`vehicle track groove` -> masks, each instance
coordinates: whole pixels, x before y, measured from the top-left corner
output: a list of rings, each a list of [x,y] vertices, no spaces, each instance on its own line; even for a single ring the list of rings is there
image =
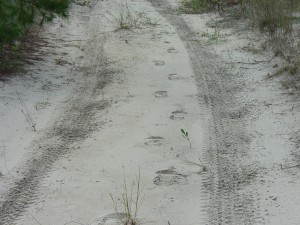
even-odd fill
[[[39,196],[39,191],[44,188],[42,184],[43,180],[52,169],[55,162],[66,156],[74,150],[73,146],[77,144],[89,137],[91,133],[101,128],[101,124],[95,120],[95,115],[106,109],[110,106],[110,101],[103,99],[99,101],[99,96],[101,96],[104,88],[111,83],[113,76],[113,71],[109,70],[103,46],[105,41],[104,38],[98,37],[96,40],[93,35],[87,41],[83,41],[79,49],[84,50],[87,60],[81,61],[79,57],[75,58],[76,63],[70,69],[73,79],[81,79],[76,84],[70,96],[56,108],[57,114],[56,119],[43,131],[37,137],[31,145],[32,152],[19,168],[20,172],[19,175],[5,195],[2,202],[0,202],[0,225],[10,225],[15,224],[15,222]]]

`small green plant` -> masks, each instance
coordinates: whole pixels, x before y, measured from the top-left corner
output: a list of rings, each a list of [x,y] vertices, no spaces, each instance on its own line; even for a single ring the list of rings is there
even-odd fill
[[[188,132],[183,129],[181,129],[181,133],[184,138],[189,142],[190,150],[191,148],[191,141],[190,141]]]
[[[138,212],[142,204],[143,200],[141,182],[140,169],[138,175],[135,180],[133,180],[129,188],[126,180],[125,173],[124,171],[124,177],[123,181],[124,183],[123,192],[120,199],[122,207],[121,207],[123,212],[126,216],[126,218],[124,219],[120,217],[120,221],[125,225],[136,225],[138,224],[138,220],[137,218]],[[116,199],[110,193],[110,197],[112,201],[114,209],[116,213],[122,215],[119,211],[119,205]]]

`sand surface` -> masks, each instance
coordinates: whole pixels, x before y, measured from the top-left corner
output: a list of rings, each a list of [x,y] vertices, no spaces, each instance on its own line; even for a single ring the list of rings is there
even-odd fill
[[[299,149],[300,115],[299,94],[294,90],[282,88],[283,77],[268,78],[283,62],[270,51],[262,51],[263,36],[247,28],[246,21],[228,29],[218,14],[184,15],[174,13],[179,1],[143,0],[121,1],[115,0],[93,1],[80,1],[72,6],[69,20],[56,19],[42,30],[40,35],[46,43],[39,51],[44,60],[25,66],[26,72],[0,83],[0,225],[49,225],[70,224],[103,225],[121,224],[125,219],[121,202],[125,179],[129,193],[136,194],[136,178],[140,172],[140,206],[137,214],[138,224],[168,225],[271,224],[300,224],[300,156]],[[121,29],[121,14],[131,21],[131,29]],[[182,136],[181,128],[188,132],[188,140]]]

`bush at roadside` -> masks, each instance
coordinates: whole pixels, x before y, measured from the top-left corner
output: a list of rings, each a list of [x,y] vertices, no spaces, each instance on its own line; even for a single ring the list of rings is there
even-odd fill
[[[15,65],[16,52],[19,47],[16,43],[16,40],[20,40],[25,35],[28,30],[34,23],[38,23],[43,24],[44,22],[51,21],[55,16],[68,17],[68,9],[70,4],[70,0],[0,0],[0,73],[14,71]]]
[[[293,17],[293,13],[298,10],[299,10],[300,0],[182,0],[181,4],[181,8],[183,12],[188,13],[199,13],[204,12],[215,9],[222,10],[229,6],[235,5],[239,4],[242,11],[244,15],[252,20],[254,25],[255,25],[262,31],[266,31],[272,36],[291,33],[292,29]]]

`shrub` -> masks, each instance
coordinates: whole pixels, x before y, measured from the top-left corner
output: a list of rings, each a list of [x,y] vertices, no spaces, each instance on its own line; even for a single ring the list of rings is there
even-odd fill
[[[70,4],[70,0],[0,0],[0,73],[10,73],[14,71],[18,62],[18,50],[22,48],[20,48],[20,42],[16,42],[14,41],[19,40],[25,35],[29,28],[33,23],[37,22],[41,25],[46,21],[50,21],[57,15],[63,17],[68,16],[68,9]]]
[[[291,33],[292,29],[293,18],[293,14],[298,8],[299,10],[300,0],[182,0],[181,5],[181,10],[186,13],[200,13],[214,9],[222,10],[226,6],[240,4],[243,12],[245,16],[250,18],[257,27],[262,31],[268,32],[271,36],[283,34],[287,34]]]
[[[299,4],[299,0],[242,0],[243,8],[246,16],[250,17],[253,21],[253,22],[261,31],[265,31],[269,33],[273,36],[273,35],[284,34],[289,34],[292,30],[292,18],[293,20],[292,14]]]
[[[68,8],[71,0],[1,0],[0,9],[0,47],[6,44],[10,43],[16,39],[22,36],[30,25],[39,19],[39,21],[41,24],[45,21],[49,21],[53,19],[55,15],[66,17],[68,12]]]

